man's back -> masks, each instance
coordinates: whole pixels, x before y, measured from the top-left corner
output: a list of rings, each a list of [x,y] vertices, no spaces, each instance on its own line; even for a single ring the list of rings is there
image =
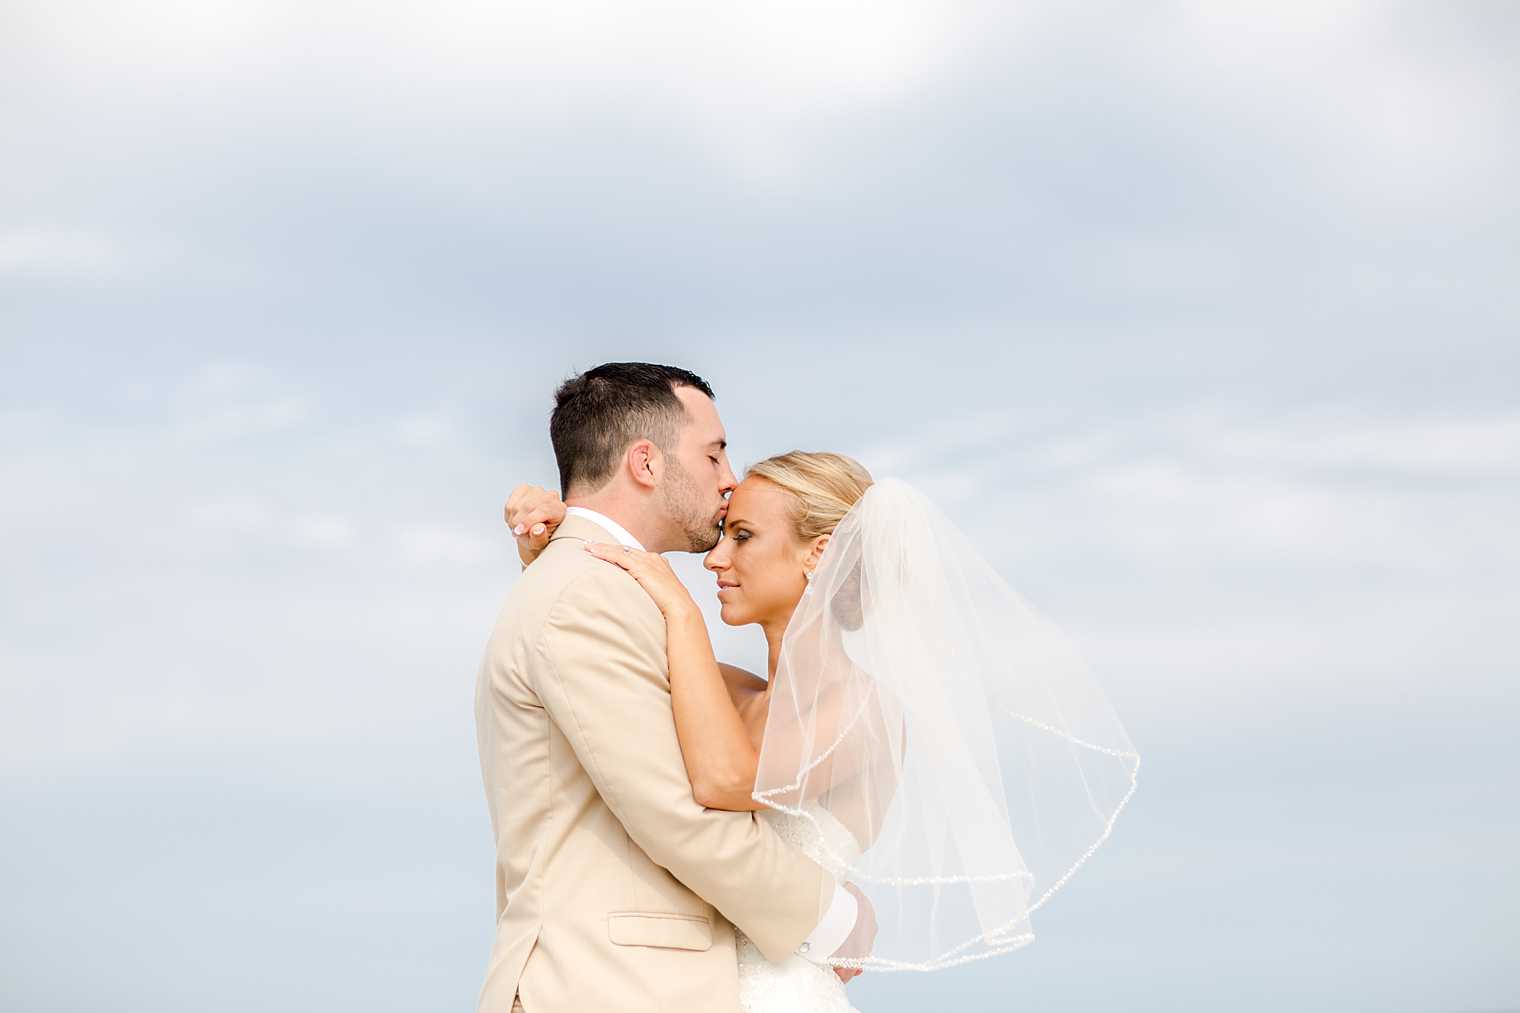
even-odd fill
[[[663,617],[629,575],[581,550],[585,540],[609,541],[609,534],[589,519],[570,517],[512,591],[490,637],[477,684],[476,719],[482,771],[497,849],[497,936],[479,1006],[480,1013],[506,1013],[516,992],[528,1013],[615,1008],[679,1013],[737,1008],[733,926],[693,888],[712,900],[774,955],[789,952],[814,925],[828,879],[750,815],[703,810],[691,798],[670,714]]]

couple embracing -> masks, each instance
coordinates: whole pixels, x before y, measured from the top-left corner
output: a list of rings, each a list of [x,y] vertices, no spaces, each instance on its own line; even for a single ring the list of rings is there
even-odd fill
[[[496,852],[497,926],[478,1013],[559,1013],[610,1010],[668,1013],[850,1013],[845,983],[863,971],[932,971],[1011,951],[1033,940],[1029,917],[1102,844],[1134,789],[1138,760],[1116,718],[1061,632],[1019,597],[942,511],[903,481],[879,480],[842,454],[791,452],[759,462],[737,480],[711,386],[683,368],[610,362],[562,384],[549,425],[563,497],[527,485],[515,490],[505,509],[525,567],[490,636],[475,691],[478,746]],[[760,625],[770,649],[764,678],[716,660],[700,610],[660,554],[702,551],[727,625]]]

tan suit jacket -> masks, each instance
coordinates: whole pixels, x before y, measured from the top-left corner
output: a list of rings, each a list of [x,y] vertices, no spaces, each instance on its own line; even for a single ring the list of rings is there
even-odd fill
[[[628,573],[583,551],[584,541],[614,541],[599,524],[571,515],[509,595],[487,645],[476,689],[478,749],[496,847],[497,931],[476,1013],[508,1013],[518,995],[525,1013],[591,1013],[602,1010],[659,1013],[734,1013],[738,1004],[733,925],[738,924],[770,960],[784,959],[811,933],[835,886],[828,874],[785,843],[756,815],[705,809],[693,800],[675,732],[669,692],[665,622],[653,602]]]

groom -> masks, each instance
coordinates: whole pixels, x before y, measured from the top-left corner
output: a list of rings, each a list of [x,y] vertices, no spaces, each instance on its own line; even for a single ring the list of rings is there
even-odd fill
[[[549,428],[568,514],[511,592],[489,640],[475,690],[478,747],[496,849],[497,930],[476,1013],[594,1013],[605,1010],[656,1013],[734,1013],[738,1008],[734,925],[741,927],[768,959],[863,954],[872,919],[853,886],[839,884],[752,814],[705,809],[692,798],[671,715],[663,616],[629,574],[581,550],[586,541],[616,542],[657,552],[709,550],[716,544],[734,478],[711,387],[687,370],[641,363],[606,363],[566,382],[558,392]]]

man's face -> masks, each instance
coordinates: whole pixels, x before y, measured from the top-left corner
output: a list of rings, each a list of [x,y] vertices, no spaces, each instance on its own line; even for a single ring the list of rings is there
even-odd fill
[[[726,452],[726,436],[714,402],[696,388],[681,386],[674,391],[685,408],[686,421],[680,430],[674,453],[666,455],[666,474],[659,488],[666,517],[684,538],[686,551],[705,552],[717,545],[726,508],[726,496],[738,485]]]

